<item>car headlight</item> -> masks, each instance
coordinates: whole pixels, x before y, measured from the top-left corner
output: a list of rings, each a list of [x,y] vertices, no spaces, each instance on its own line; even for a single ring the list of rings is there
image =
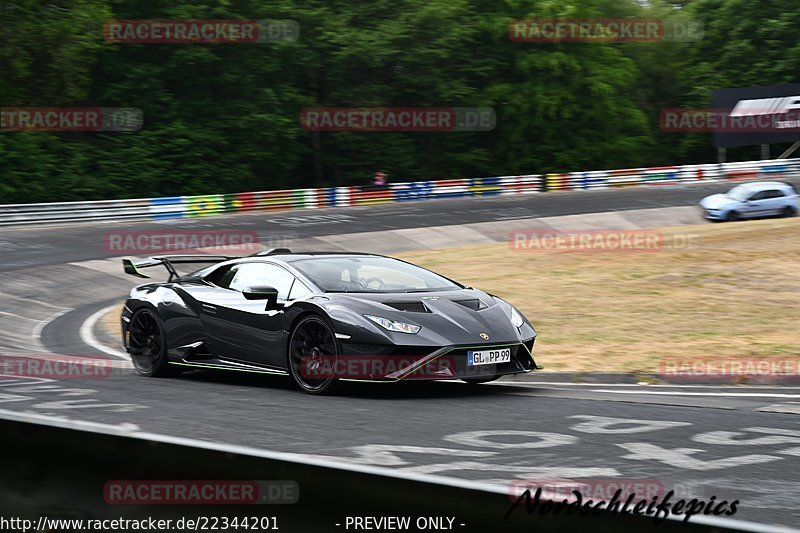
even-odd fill
[[[377,324],[388,331],[415,334],[421,330],[421,326],[392,320],[381,317],[369,315],[363,315],[368,319]]]
[[[516,328],[520,328],[523,324],[523,320],[522,317],[516,309],[512,307],[511,312],[511,318],[512,326],[513,324]]]

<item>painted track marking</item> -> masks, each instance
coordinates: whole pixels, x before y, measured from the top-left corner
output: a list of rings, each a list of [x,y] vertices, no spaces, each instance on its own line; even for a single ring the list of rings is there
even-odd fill
[[[94,313],[86,319],[79,330],[79,334],[82,341],[89,346],[104,353],[117,357],[129,362],[131,361],[129,354],[107,346],[99,342],[94,333],[94,328],[99,319],[107,313],[118,306],[118,304],[113,304]]]

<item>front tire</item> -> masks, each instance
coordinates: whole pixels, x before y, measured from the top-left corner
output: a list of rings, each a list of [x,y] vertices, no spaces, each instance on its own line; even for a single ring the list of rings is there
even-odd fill
[[[166,338],[162,322],[152,309],[146,308],[136,311],[132,316],[128,328],[127,350],[136,371],[141,375],[147,377],[164,377],[172,374],[168,364],[166,350]]]
[[[289,373],[295,385],[303,391],[310,394],[322,394],[331,393],[338,384],[338,380],[335,376],[335,365],[338,355],[334,332],[328,324],[320,316],[311,315],[303,318],[297,323],[292,332],[289,339],[288,362]]]
[[[728,212],[725,218],[726,223],[727,222],[732,222],[740,220],[740,218],[739,214],[735,211],[731,211],[729,212]]]

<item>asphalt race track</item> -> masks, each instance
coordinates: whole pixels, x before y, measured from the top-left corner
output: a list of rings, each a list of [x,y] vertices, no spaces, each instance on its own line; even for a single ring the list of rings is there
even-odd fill
[[[800,523],[795,504],[800,494],[800,387],[686,386],[562,383],[549,376],[474,387],[459,383],[380,385],[348,385],[340,395],[317,398],[293,390],[286,378],[196,372],[172,379],[147,379],[136,376],[120,359],[111,376],[100,378],[43,379],[0,375],[0,411],[20,411],[112,425],[131,424],[149,432],[304,454],[402,470],[478,480],[513,488],[529,480],[586,479],[656,483],[683,496],[740,500],[738,519],[788,526]],[[728,183],[675,188],[643,188],[462,200],[442,200],[368,207],[251,214],[166,222],[114,223],[57,227],[17,227],[0,229],[0,350],[7,354],[58,354],[99,357],[98,348],[87,345],[80,331],[87,319],[102,309],[121,301],[137,280],[91,267],[91,261],[107,258],[102,235],[116,229],[212,228],[246,229],[293,238],[311,238],[324,235],[632,209],[692,205],[704,195],[729,189]]]
[[[245,214],[158,222],[102,223],[93,226],[84,224],[58,227],[24,226],[0,228],[0,272],[33,266],[54,265],[107,257],[103,243],[103,234],[117,229],[162,230],[166,227],[201,229],[255,230],[262,234],[262,240],[267,242],[270,236],[293,239],[335,234],[510,220],[552,216],[677,206],[694,206],[703,196],[729,190],[735,183],[720,183],[596,190],[466,199],[434,200],[388,204],[369,207],[352,207]],[[796,189],[800,189],[800,177],[788,178],[775,178],[792,184]]]

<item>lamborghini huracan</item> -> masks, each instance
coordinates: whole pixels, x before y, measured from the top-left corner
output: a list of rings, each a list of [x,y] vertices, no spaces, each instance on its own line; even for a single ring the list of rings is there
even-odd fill
[[[144,376],[166,376],[190,369],[216,369],[288,375],[301,390],[316,394],[328,392],[340,381],[462,380],[472,384],[490,382],[504,375],[524,373],[540,368],[532,356],[537,331],[516,308],[499,297],[461,284],[411,263],[380,255],[357,253],[312,252],[294,253],[287,249],[273,249],[245,257],[198,255],[176,255],[123,260],[125,273],[146,278],[141,269],[161,265],[170,273],[168,281],[146,283],[132,289],[121,316],[123,342],[137,372]],[[186,275],[178,274],[178,265],[212,263]]]

